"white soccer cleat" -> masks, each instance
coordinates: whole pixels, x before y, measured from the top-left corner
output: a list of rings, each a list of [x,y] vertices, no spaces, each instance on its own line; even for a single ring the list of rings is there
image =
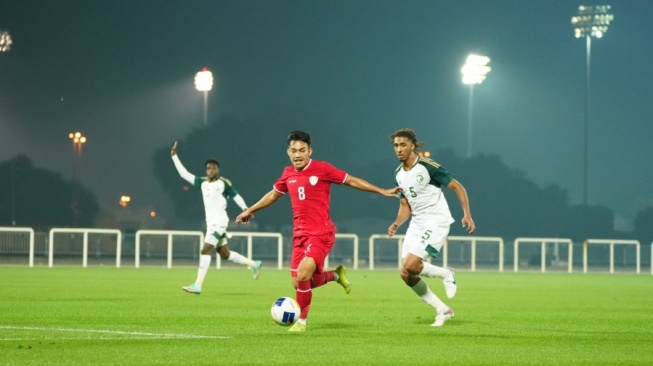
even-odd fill
[[[201,288],[195,285],[196,284],[190,284],[192,285],[182,287],[183,290],[189,293],[194,293],[192,294],[200,295],[201,293]]]
[[[451,299],[455,297],[457,290],[457,286],[454,274],[454,269],[451,267],[446,268],[448,269],[449,273],[442,278],[443,283],[445,288],[446,294],[449,299]]]
[[[249,268],[252,271],[254,279],[256,280],[259,278],[260,274],[260,270],[262,266],[262,261],[259,260],[255,261],[255,266]]]
[[[439,327],[443,326],[446,321],[454,317],[454,313],[452,309],[450,307],[445,313],[439,314],[436,317],[435,321],[431,326],[435,327]]]

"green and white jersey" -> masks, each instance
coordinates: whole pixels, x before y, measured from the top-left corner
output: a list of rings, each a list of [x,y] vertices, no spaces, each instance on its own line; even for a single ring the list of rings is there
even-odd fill
[[[449,225],[454,222],[445,197],[442,191],[441,187],[446,186],[454,179],[453,175],[447,171],[440,165],[431,159],[418,156],[413,166],[407,170],[401,165],[395,170],[395,178],[398,186],[402,188],[401,197],[407,199],[411,209],[411,225],[416,224],[422,226],[440,226]]]
[[[172,158],[176,168],[181,177],[195,187],[201,189],[204,204],[207,227],[214,225],[226,225],[229,220],[226,210],[227,206],[227,200],[230,196],[242,209],[246,208],[245,202],[232,185],[231,181],[223,177],[219,177],[216,181],[209,182],[206,177],[199,177],[192,174],[187,171],[177,156],[176,154]]]

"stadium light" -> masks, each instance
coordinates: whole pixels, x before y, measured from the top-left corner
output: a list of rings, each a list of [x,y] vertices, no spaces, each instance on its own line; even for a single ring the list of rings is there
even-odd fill
[[[0,30],[0,52],[5,52],[10,50],[10,47],[12,43],[13,43],[10,35],[8,31]]]
[[[578,9],[578,15],[572,17],[571,21],[574,31],[574,37],[579,38],[585,37],[586,41],[586,75],[585,106],[584,129],[584,147],[583,170],[583,201],[586,206],[588,203],[588,134],[590,115],[590,72],[591,50],[591,38],[602,38],[607,31],[610,24],[614,20],[614,15],[610,13],[611,5],[596,5],[590,6],[584,5],[580,5]]]
[[[127,207],[127,206],[131,201],[131,197],[127,195],[122,195],[124,196],[121,196],[119,201],[119,205],[123,207]]]
[[[208,92],[212,90],[213,84],[213,76],[211,72],[205,67],[200,72],[196,73],[194,80],[195,88],[199,91],[203,92],[204,96],[204,125],[207,126],[207,98]]]
[[[73,226],[75,226],[77,218],[80,214],[79,207],[79,186],[81,182],[81,156],[83,144],[87,143],[87,139],[81,132],[77,131],[78,132],[70,132],[68,136],[73,145],[73,179],[72,196],[71,205]]]
[[[470,92],[468,114],[468,135],[467,158],[471,157],[472,153],[472,132],[473,110],[473,93],[474,85],[483,83],[491,69],[488,65],[490,61],[490,57],[475,54],[471,54],[467,57],[466,61],[461,70],[463,76],[462,79],[463,84],[470,86]]]

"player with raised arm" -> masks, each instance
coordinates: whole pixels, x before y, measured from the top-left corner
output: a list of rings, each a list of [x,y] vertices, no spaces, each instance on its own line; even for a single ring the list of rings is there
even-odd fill
[[[417,141],[415,133],[409,129],[400,129],[389,136],[395,153],[401,163],[395,171],[395,179],[402,191],[399,203],[399,209],[396,219],[388,228],[388,237],[393,237],[400,225],[410,217],[411,220],[402,244],[402,263],[401,276],[405,283],[426,303],[435,308],[437,314],[433,326],[439,327],[454,316],[454,311],[438,298],[420,276],[441,278],[443,282],[447,297],[451,299],[456,295],[457,287],[453,269],[436,266],[426,261],[429,256],[436,258],[441,250],[454,220],[451,214],[441,187],[447,187],[455,192],[463,210],[462,226],[472,235],[475,230],[475,225],[471,215],[468,196],[464,187],[453,176],[440,165],[431,159],[421,157],[416,150],[423,145]]]
[[[398,188],[388,189],[381,189],[359,178],[350,175],[327,162],[310,159],[312,152],[310,134],[297,130],[291,132],[287,139],[287,153],[292,165],[285,168],[280,178],[274,183],[273,188],[255,204],[242,212],[235,220],[240,223],[247,223],[255,212],[273,204],[285,194],[289,194],[293,215],[293,246],[291,260],[291,274],[296,293],[296,299],[301,309],[299,320],[288,331],[293,332],[304,332],[312,298],[312,290],[329,282],[336,281],[342,286],[347,294],[350,292],[350,284],[346,276],[346,268],[340,264],[334,271],[325,271],[323,265],[334,244],[336,228],[330,217],[330,184],[343,184],[364,191],[378,193],[387,197],[394,197]]]
[[[193,284],[182,287],[183,291],[199,295],[202,290],[203,282],[211,263],[211,253],[215,247],[222,260],[228,260],[246,266],[252,271],[255,280],[259,278],[262,262],[249,259],[234,251],[229,251],[227,243],[229,235],[226,231],[229,221],[226,210],[228,197],[232,199],[242,210],[246,210],[247,206],[244,200],[233,187],[231,181],[221,176],[219,162],[213,158],[205,161],[206,177],[198,177],[188,172],[181,162],[176,152],[177,148],[177,142],[175,142],[171,150],[171,157],[179,175],[193,186],[201,189],[205,209],[206,233],[203,246],[201,250],[200,262],[197,277]]]

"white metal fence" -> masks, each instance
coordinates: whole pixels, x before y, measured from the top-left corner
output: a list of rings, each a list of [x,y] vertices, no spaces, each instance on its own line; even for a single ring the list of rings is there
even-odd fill
[[[107,261],[114,262],[117,269],[133,260],[134,268],[140,268],[144,262],[150,266],[164,266],[197,265],[204,235],[201,231],[142,230],[126,235],[116,229],[72,228],[53,228],[48,233],[37,232],[31,227],[0,227],[0,265],[9,264],[34,266],[46,264],[50,267],[62,265],[104,265]],[[516,238],[511,246],[506,246],[502,237],[449,236],[438,259],[443,266],[451,265],[459,269],[466,268],[471,271],[504,271],[505,262],[512,264],[513,271],[564,271],[570,273],[582,269],[582,273],[595,272],[628,272],[640,273],[642,265],[641,246],[638,241],[614,239],[591,239],[575,243],[569,238]],[[375,234],[368,237],[368,246],[360,247],[357,234],[337,233],[335,247],[325,262],[325,268],[329,268],[329,261],[343,263],[353,270],[366,267],[370,270],[401,268],[401,246],[404,238],[401,234],[389,239],[386,234]],[[230,249],[238,251],[247,257],[275,263],[277,269],[287,268],[290,260],[292,238],[284,238],[281,233],[257,232],[233,232],[229,241]],[[217,255],[216,268],[222,268],[222,262]],[[653,243],[650,244],[650,259],[653,263]],[[582,250],[582,257],[573,254],[578,250]]]
[[[559,245],[563,244],[568,246],[568,254],[567,259],[568,272],[572,274],[573,268],[573,243],[571,239],[559,238],[517,238],[514,242],[514,271],[517,272],[520,263],[519,252],[519,245],[524,244],[533,243],[540,244],[541,271],[542,273],[546,272],[546,266],[548,261],[547,252],[547,244],[554,244],[554,256],[559,263],[561,263],[559,252]]]

